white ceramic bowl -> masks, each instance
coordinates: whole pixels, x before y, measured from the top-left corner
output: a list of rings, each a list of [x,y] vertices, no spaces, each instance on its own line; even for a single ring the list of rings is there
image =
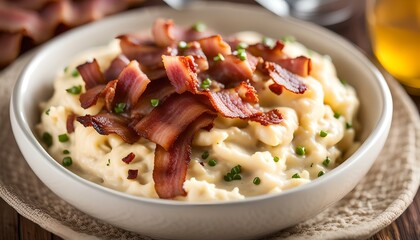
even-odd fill
[[[195,4],[190,10],[182,12],[160,7],[136,10],[82,27],[64,34],[45,45],[30,62],[21,75],[15,87],[11,102],[11,120],[14,134],[22,153],[36,175],[55,193],[70,204],[92,216],[125,229],[158,238],[173,239],[246,239],[264,236],[312,217],[343,197],[351,191],[372,165],[384,144],[391,124],[392,105],[390,92],[381,74],[364,55],[344,39],[322,28],[293,19],[277,17],[260,8],[250,6],[224,3]],[[111,190],[87,181],[67,170],[50,157],[38,141],[35,132],[35,126],[39,120],[38,103],[51,97],[53,80],[57,71],[63,68],[75,54],[92,47],[106,44],[118,34],[139,30],[149,29],[156,17],[173,18],[177,23],[186,25],[201,19],[212,28],[226,34],[248,30],[255,31],[274,37],[279,37],[286,34],[294,36],[309,48],[331,56],[340,75],[356,88],[361,101],[360,118],[363,129],[359,135],[362,145],[348,160],[324,176],[310,183],[279,194],[253,197],[240,201],[212,203],[189,203],[137,197]]]

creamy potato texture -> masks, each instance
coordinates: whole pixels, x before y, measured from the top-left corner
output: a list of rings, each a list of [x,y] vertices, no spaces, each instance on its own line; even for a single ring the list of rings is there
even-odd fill
[[[351,86],[340,81],[330,57],[317,54],[294,41],[287,42],[284,51],[291,57],[305,55],[312,59],[313,68],[310,76],[303,79],[308,89],[304,94],[296,94],[286,91],[279,95],[272,93],[268,88],[272,81],[265,82],[265,88],[258,89],[260,106],[267,110],[277,108],[283,113],[284,121],[277,125],[263,126],[259,123],[218,117],[211,131],[201,130],[195,134],[191,161],[184,186],[187,196],[175,198],[182,201],[237,200],[252,196],[279,192],[305,184],[326,174],[342,162],[358,146],[355,141],[356,115],[359,104],[355,91]],[[66,89],[80,85],[84,91],[84,80],[74,71],[76,66],[94,58],[98,60],[101,69],[106,69],[110,62],[120,51],[116,40],[108,46],[91,50],[77,57],[66,69],[59,72],[54,83],[54,94],[51,99],[41,104],[42,113],[41,121],[37,127],[40,136],[47,132],[52,136],[53,142],[47,152],[60,163],[68,156],[72,158],[72,165],[67,168],[84,178],[109,188],[134,195],[153,198],[158,198],[154,188],[153,173],[155,143],[142,139],[131,145],[126,143],[118,136],[114,134],[106,136],[98,134],[92,127],[85,127],[76,121],[74,133],[68,134],[70,140],[62,142],[57,137],[66,133],[66,121],[69,114],[74,113],[80,116],[98,113],[102,107],[103,101],[86,110],[80,106],[79,95],[69,94]],[[225,181],[224,176],[237,165],[241,166],[241,180]],[[256,33],[242,33],[237,36],[249,42],[261,39]],[[136,155],[134,159],[129,165],[120,160],[132,152]],[[138,169],[137,179],[127,179],[128,169]],[[202,155],[208,152],[208,157],[204,159]]]

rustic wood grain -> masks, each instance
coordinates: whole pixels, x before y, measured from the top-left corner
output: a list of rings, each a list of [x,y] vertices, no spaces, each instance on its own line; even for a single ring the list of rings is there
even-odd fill
[[[0,198],[0,239],[22,239],[59,240],[61,238],[43,229],[36,224],[21,216]],[[405,212],[395,221],[385,228],[380,231],[368,240],[413,240],[420,239],[420,191],[418,191],[413,202]],[[346,23],[329,28],[345,37],[359,47],[369,55],[373,55],[372,54],[365,25],[363,1],[357,1],[358,3],[354,16]],[[420,97],[411,96],[416,105],[420,112]],[[232,2],[253,3],[251,0],[229,0]],[[160,1],[146,1],[146,5],[158,5]]]

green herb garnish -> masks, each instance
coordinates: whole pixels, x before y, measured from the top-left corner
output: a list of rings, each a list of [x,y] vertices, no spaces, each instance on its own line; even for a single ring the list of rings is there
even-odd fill
[[[306,151],[305,147],[301,146],[298,146],[298,148],[297,146],[295,151],[297,155],[298,154],[300,156],[304,156],[306,153]]]
[[[70,154],[70,151],[66,149],[67,150],[63,150],[63,154]]]
[[[73,77],[78,77],[80,74],[78,70],[76,69],[74,69],[71,74]]]
[[[208,165],[212,167],[215,166],[216,166],[217,162],[216,160],[212,159],[211,158],[208,162]]]
[[[63,166],[67,167],[72,165],[72,158],[70,157],[64,157],[62,163]]]
[[[123,113],[126,106],[126,103],[118,103],[114,108],[114,112],[118,114],[121,113]]]
[[[274,162],[278,162],[280,160],[278,156],[274,156],[273,158]]]
[[[248,46],[248,44],[244,42],[240,42],[237,46],[236,49],[238,50],[242,49],[246,49]]]
[[[324,171],[320,171],[318,174],[318,178],[319,177],[323,176],[325,172]]]
[[[77,95],[81,93],[82,87],[81,85],[76,85],[78,86],[74,86],[70,88],[66,89],[66,92],[71,93],[69,94]]]
[[[289,42],[295,42],[296,40],[294,36],[288,35],[284,35],[286,36],[282,36],[281,39],[284,43]]]
[[[291,177],[294,178],[300,178],[300,175],[297,173],[296,173]]]
[[[216,56],[212,59],[217,62],[218,61],[224,61],[225,60],[224,56],[220,53],[218,53],[217,56]]]
[[[350,122],[346,122],[346,129],[351,129],[353,127],[351,123]]]
[[[211,84],[211,79],[209,78],[205,78],[207,79],[204,79],[200,85],[200,88],[204,89],[208,89],[209,88]]]
[[[260,178],[259,177],[255,177],[253,180],[253,184],[255,185],[259,185],[261,182]]]
[[[319,134],[319,136],[324,138],[325,137],[329,134],[325,131],[321,130]]]
[[[186,42],[185,41],[181,41],[178,43],[178,47],[181,49],[186,49],[188,46]]]
[[[242,180],[241,175],[238,174],[241,173],[241,165],[236,165],[238,166],[233,167],[230,172],[225,175],[224,178],[225,181],[229,182],[233,180]]]
[[[331,159],[327,156],[322,163],[325,167],[328,167],[329,163],[330,163]]]
[[[159,105],[159,99],[152,99],[150,100],[151,106],[156,107]]]
[[[263,45],[264,45],[272,49],[273,48],[275,47],[275,40],[271,38],[267,37],[263,37],[262,41]]]
[[[49,132],[44,132],[42,136],[42,141],[48,146],[46,147],[51,147],[53,143],[53,139],[51,135],[52,134],[47,133]]]
[[[46,110],[45,113],[47,115],[49,115],[50,111],[50,108]]]
[[[209,152],[208,151],[204,151],[201,156],[202,159],[207,159],[209,156]]]
[[[110,159],[108,159],[108,161],[106,165],[106,166],[110,166]]]
[[[201,32],[205,31],[207,27],[203,22],[199,21],[195,23],[192,27],[195,31],[200,32]]]
[[[62,135],[58,135],[58,138],[59,142],[66,142],[70,139],[69,138],[67,134],[60,134]]]
[[[338,119],[339,117],[340,119],[341,114],[337,112],[334,112],[334,118]]]

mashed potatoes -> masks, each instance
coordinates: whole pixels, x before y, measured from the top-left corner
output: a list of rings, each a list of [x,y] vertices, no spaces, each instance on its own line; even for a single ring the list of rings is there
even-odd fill
[[[340,81],[330,58],[310,51],[297,42],[287,42],[284,51],[291,57],[305,55],[312,59],[313,68],[310,76],[303,79],[308,89],[304,94],[295,94],[286,90],[280,95],[273,94],[268,88],[272,81],[265,82],[266,87],[259,91],[260,106],[267,110],[278,108],[283,115],[282,124],[265,126],[255,122],[218,117],[211,131],[201,130],[195,134],[191,159],[184,188],[187,193],[186,197],[176,197],[177,200],[188,201],[235,200],[257,195],[279,192],[302,185],[320,177],[340,164],[357,144],[353,141],[355,137],[356,115],[359,104],[355,91],[351,86]],[[102,107],[103,102],[85,110],[80,106],[79,95],[70,94],[65,90],[77,86],[84,86],[84,82],[75,70],[76,66],[94,58],[98,60],[100,66],[104,70],[119,52],[118,42],[113,42],[110,46],[94,49],[79,56],[63,71],[59,72],[54,83],[54,96],[49,100],[41,104],[42,111],[41,122],[37,126],[40,136],[47,134],[53,138],[48,153],[59,162],[63,164],[63,159],[71,157],[73,163],[67,168],[84,178],[109,188],[138,196],[157,198],[153,178],[155,144],[145,139],[141,139],[134,144],[127,144],[118,136],[114,134],[106,136],[98,134],[92,127],[85,127],[76,121],[73,133],[67,135],[66,124],[67,116],[73,113],[80,116],[98,113]],[[240,179],[227,181],[225,176],[236,169],[240,165]],[[120,160],[131,152],[135,154],[134,159],[129,165]],[[127,172],[130,168],[138,171],[137,179],[127,179]],[[246,33],[248,41],[257,38]],[[62,138],[66,133],[68,139]]]

